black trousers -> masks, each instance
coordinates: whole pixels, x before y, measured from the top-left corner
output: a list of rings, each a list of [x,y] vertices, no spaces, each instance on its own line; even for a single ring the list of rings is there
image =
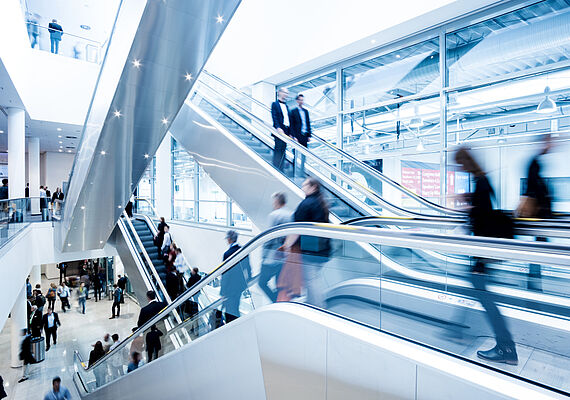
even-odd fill
[[[113,317],[117,316],[118,318],[120,315],[120,302],[118,302],[114,301],[112,307],[112,315]],[[116,313],[115,311],[116,309]]]
[[[158,358],[159,349],[157,348],[148,348],[147,351],[147,362],[149,362],[153,360]]]
[[[259,286],[268,297],[272,303],[275,303],[277,299],[278,291],[272,289],[268,287],[268,283],[273,277],[277,278],[280,273],[282,268],[283,262],[275,260],[270,260],[272,261],[263,262],[261,268],[258,281]]]
[[[49,349],[50,347],[50,337],[53,338],[53,343],[56,344],[57,342],[57,329],[54,325],[54,327],[45,329],[46,339],[46,349]]]
[[[286,142],[274,136],[275,142],[274,150],[273,155],[273,165],[282,172],[285,156],[286,146]],[[289,134],[289,130],[288,128],[283,132],[287,135]]]

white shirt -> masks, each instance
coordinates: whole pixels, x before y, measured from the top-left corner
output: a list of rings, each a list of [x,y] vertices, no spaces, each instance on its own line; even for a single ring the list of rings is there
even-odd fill
[[[52,328],[54,325],[54,314],[52,313],[53,314],[48,314],[47,318],[48,324],[48,328]]]
[[[175,260],[174,265],[179,273],[184,273],[185,265],[185,259],[183,254],[178,254]]]
[[[57,290],[58,294],[59,292],[60,297],[69,297],[70,292],[68,287],[62,287],[60,286]]]
[[[280,106],[284,117],[283,124],[288,127],[290,126],[288,111],[285,103],[278,102]]]
[[[164,253],[165,249],[169,248],[172,242],[171,234],[168,232],[164,234],[163,244],[162,248],[161,248]]]

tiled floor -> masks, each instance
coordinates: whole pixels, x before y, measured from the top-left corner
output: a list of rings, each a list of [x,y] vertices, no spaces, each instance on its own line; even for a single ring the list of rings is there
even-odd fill
[[[91,298],[87,302],[85,315],[81,314],[78,310],[75,290],[71,299],[72,310],[65,313],[61,312],[59,299],[56,303],[56,310],[59,314],[62,326],[58,330],[58,343],[46,353],[46,359],[40,363],[32,366],[30,379],[22,383],[16,383],[22,374],[22,368],[15,369],[10,367],[10,319],[0,333],[0,374],[4,379],[8,399],[42,399],[44,394],[51,388],[51,381],[54,376],[60,376],[64,385],[70,390],[74,399],[80,399],[72,380],[74,351],[78,350],[83,358],[87,361],[91,347],[97,340],[101,340],[105,333],[118,333],[121,339],[127,336],[136,325],[139,309],[138,305],[129,299],[125,299],[125,303],[121,309],[121,318],[110,320],[112,302],[106,299],[96,302]],[[44,278],[42,284],[44,293],[50,282]]]

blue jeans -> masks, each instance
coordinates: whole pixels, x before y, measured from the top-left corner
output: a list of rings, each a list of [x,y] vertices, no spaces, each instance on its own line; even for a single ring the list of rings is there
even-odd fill
[[[51,45],[51,53],[56,54],[58,54],[59,48],[59,40],[57,39],[52,39],[54,38],[50,39]]]
[[[79,298],[79,305],[82,310],[82,313],[85,314],[85,308],[86,300],[83,296],[82,298]]]

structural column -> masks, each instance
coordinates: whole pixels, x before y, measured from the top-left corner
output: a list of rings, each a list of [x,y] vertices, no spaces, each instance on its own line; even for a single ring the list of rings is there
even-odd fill
[[[17,297],[10,314],[11,322],[11,366],[15,368],[20,367],[22,364],[19,356],[22,337],[21,333],[23,329],[27,329],[27,319],[26,296],[26,287],[24,285]]]
[[[39,190],[40,182],[40,147],[39,138],[35,137],[28,139],[28,159],[29,183],[30,185],[29,190],[31,201],[31,214],[40,214]]]
[[[9,198],[23,198],[25,193],[25,110],[17,108],[8,108],[8,169],[9,191]]]
[[[30,273],[30,285],[31,283],[33,289],[35,289],[37,283],[41,285],[41,265],[34,265]],[[44,290],[44,295],[46,294]]]
[[[156,170],[154,194],[155,200],[155,206],[160,216],[168,219],[172,219],[172,178],[171,143],[171,137],[170,133],[167,133],[156,153]]]
[[[251,91],[252,97],[267,107],[270,107],[271,103],[276,100],[276,88],[273,84],[261,81],[253,85]],[[272,124],[271,114],[263,107],[254,103],[252,105],[252,110],[253,114],[263,119],[270,124]]]

